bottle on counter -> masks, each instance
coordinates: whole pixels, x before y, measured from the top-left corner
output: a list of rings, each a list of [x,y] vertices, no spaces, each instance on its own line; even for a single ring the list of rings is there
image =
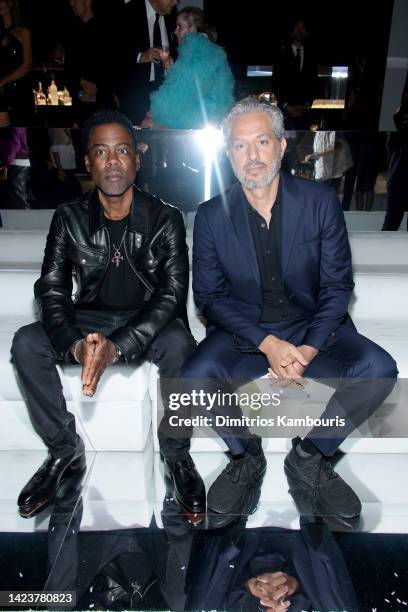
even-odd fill
[[[47,101],[46,96],[42,88],[42,84],[43,83],[39,82],[39,87],[37,93],[37,105],[39,106],[48,104],[47,103]]]
[[[54,75],[52,75],[51,85],[48,88],[48,93],[49,103],[54,106],[58,106],[59,101],[58,100],[58,89],[56,84],[55,81]]]
[[[63,92],[63,97],[62,99],[64,106],[72,106],[72,98],[69,91],[65,86]]]

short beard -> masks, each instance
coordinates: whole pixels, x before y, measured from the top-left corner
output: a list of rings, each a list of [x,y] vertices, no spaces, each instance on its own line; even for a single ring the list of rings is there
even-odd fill
[[[235,166],[231,160],[232,167],[235,175],[242,185],[251,191],[256,189],[263,188],[270,185],[279,173],[281,167],[281,163],[282,157],[280,150],[278,148],[277,155],[272,164],[263,178],[258,180],[254,179],[245,179],[245,172],[240,172]]]
[[[97,186],[104,195],[108,197],[120,197],[124,195],[129,188],[134,183],[129,183],[125,178],[114,185],[110,185],[107,181],[102,180],[100,184]]]

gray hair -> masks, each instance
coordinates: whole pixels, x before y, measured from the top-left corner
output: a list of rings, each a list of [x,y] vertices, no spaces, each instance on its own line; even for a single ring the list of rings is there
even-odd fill
[[[221,124],[221,127],[225,143],[227,147],[229,146],[231,134],[231,125],[234,117],[244,114],[264,112],[271,118],[272,129],[278,141],[281,141],[284,135],[284,118],[280,109],[276,106],[270,105],[264,102],[260,102],[256,96],[249,96],[234,104],[224,117]]]

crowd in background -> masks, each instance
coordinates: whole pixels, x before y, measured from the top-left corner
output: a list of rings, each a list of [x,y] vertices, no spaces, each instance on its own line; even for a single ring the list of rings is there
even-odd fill
[[[204,12],[195,6],[178,9],[177,0],[122,0],[102,16],[94,8],[93,0],[68,0],[72,18],[62,39],[54,43],[49,59],[50,65],[55,67],[57,85],[68,89],[73,106],[56,118],[56,127],[31,136],[23,127],[36,125],[40,109],[34,106],[33,58],[31,32],[22,22],[18,0],[0,0],[0,127],[6,128],[0,135],[0,191],[2,208],[54,207],[81,189],[75,172],[81,169],[81,155],[68,128],[79,127],[96,109],[117,108],[129,116],[135,125],[152,128],[198,129],[208,124],[217,125],[242,86],[235,81],[236,70],[230,63],[215,28],[206,23]],[[296,18],[274,60],[270,87],[274,100],[284,112],[289,136],[289,145],[286,163],[287,170],[332,185],[342,196],[343,208],[369,211],[375,208],[375,191],[378,174],[389,166],[388,183],[388,198],[391,208],[383,229],[396,229],[402,218],[405,202],[401,202],[401,186],[406,174],[406,137],[403,129],[386,144],[386,136],[377,132],[378,111],[372,101],[380,98],[382,85],[381,76],[372,61],[361,52],[350,67],[344,109],[341,114],[332,112],[317,118],[312,108],[314,99],[331,97],[319,75],[318,40],[311,40],[305,20]],[[141,148],[143,155],[142,186],[149,188],[159,168],[168,168],[174,153],[171,142],[156,144],[153,140],[149,147]],[[290,130],[306,130],[303,138],[290,139]],[[190,160],[183,159],[184,169]],[[46,94],[47,82],[44,78],[44,90]]]

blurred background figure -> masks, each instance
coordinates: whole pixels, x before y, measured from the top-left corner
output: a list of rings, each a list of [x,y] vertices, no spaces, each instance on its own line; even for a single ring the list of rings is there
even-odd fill
[[[118,43],[116,67],[118,74],[116,90],[119,98],[121,111],[131,118],[132,122],[139,126],[150,107],[150,94],[158,88],[164,79],[164,70],[160,55],[163,50],[171,55],[174,51],[174,43],[171,35],[175,26],[175,19],[174,8],[177,4],[177,0],[130,0],[121,8],[117,28]]]
[[[388,142],[389,154],[389,159],[387,185],[387,209],[382,231],[395,231],[399,229],[404,213],[408,208],[408,71],[407,73],[401,103],[394,116],[397,132],[391,134]]]
[[[76,19],[65,44],[65,67],[67,86],[72,96],[76,123],[81,124],[96,110],[100,108],[115,108],[116,104],[113,93],[113,72],[116,68],[111,60],[112,48],[110,42],[112,35],[105,26],[103,21],[94,16],[92,0],[70,0],[70,5]]]
[[[218,125],[227,110],[233,103],[234,79],[223,49],[210,40],[209,35],[214,36],[214,31],[205,24],[203,11],[196,7],[186,7],[178,13],[177,19],[176,34],[178,45],[178,58],[174,64],[171,59],[166,62],[168,73],[159,90],[151,96],[151,116],[154,124],[160,127],[187,129],[199,129],[210,123]]]
[[[295,129],[300,130],[309,129],[310,117],[310,109],[314,99],[318,97],[318,68],[314,53],[307,42],[308,32],[305,22],[299,18],[292,26],[289,43],[284,44],[274,64],[272,82],[272,89],[277,98],[280,108],[284,111],[286,119],[285,125],[287,129]]]
[[[0,207],[6,209],[21,209],[30,208],[32,199],[31,190],[31,167],[27,142],[26,128],[8,128],[0,129],[0,158],[2,166],[1,179],[2,177],[1,196]]]
[[[345,176],[342,205],[344,210],[349,210],[352,202],[353,191],[355,190],[355,209],[361,211],[369,211],[373,208],[375,183],[384,162],[385,140],[383,135],[377,131],[379,104],[381,100],[381,83],[377,63],[360,54],[356,58],[350,70],[350,77],[346,95],[344,120],[346,131],[345,136],[353,158],[353,164],[347,171]]]
[[[54,192],[52,197],[55,202],[62,203],[75,199],[81,196],[82,190],[79,182],[76,176],[76,157],[71,135],[71,130],[62,128],[50,128],[49,133],[51,146],[50,147],[50,160],[54,177]]]
[[[339,190],[341,181],[344,174],[353,164],[351,153],[347,143],[343,137],[334,131],[316,131],[313,144],[313,152],[305,157],[305,163],[314,161],[314,179],[330,185],[337,191]]]
[[[17,0],[0,0],[0,127],[11,125],[28,125],[33,103],[31,88],[27,76],[31,69],[32,61],[31,35],[29,29],[21,25],[19,5]]]

